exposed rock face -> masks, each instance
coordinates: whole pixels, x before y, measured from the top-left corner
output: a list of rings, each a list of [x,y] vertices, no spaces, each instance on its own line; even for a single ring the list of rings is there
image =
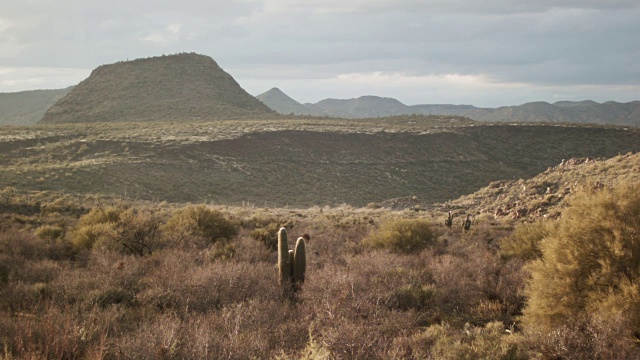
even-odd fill
[[[163,120],[251,118],[274,116],[275,112],[243,90],[233,78],[219,67],[213,59],[207,56],[189,53],[141,59],[100,66],[94,70],[92,74],[46,112],[40,123],[60,123]]]

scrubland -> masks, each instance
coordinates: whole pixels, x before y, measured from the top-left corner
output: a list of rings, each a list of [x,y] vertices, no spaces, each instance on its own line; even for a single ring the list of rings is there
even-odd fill
[[[483,213],[466,232],[460,225],[465,210],[456,209],[453,227],[445,227],[446,212],[401,211],[343,206],[302,209],[189,205],[119,200],[95,196],[80,197],[42,192],[25,195],[8,188],[0,195],[0,337],[2,358],[178,359],[191,358],[232,359],[537,359],[627,359],[640,357],[639,337],[640,299],[638,292],[640,253],[637,231],[640,220],[640,197],[637,185],[627,183],[586,191],[574,196],[560,218],[529,223]],[[273,241],[279,228],[285,226],[292,238],[308,233],[306,282],[294,296],[283,296],[279,285]]]

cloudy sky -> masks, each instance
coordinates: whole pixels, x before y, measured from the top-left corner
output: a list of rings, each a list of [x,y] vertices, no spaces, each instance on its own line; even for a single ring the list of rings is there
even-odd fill
[[[299,102],[316,102],[325,98],[352,98],[364,95],[393,97],[409,105],[443,103],[489,106],[516,105],[532,101],[586,100],[628,102],[640,98],[640,0],[226,0],[126,0],[0,0],[0,92],[67,87],[81,81],[97,66],[124,60],[183,52],[196,52],[210,56],[251,94],[257,95],[276,86]]]

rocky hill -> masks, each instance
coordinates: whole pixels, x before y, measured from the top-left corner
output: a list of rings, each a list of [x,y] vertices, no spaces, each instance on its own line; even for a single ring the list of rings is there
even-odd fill
[[[583,157],[564,159],[558,164],[531,178],[525,179],[496,181],[470,195],[464,196],[456,200],[440,205],[441,209],[462,209],[475,214],[489,213],[497,217],[507,217],[518,219],[557,218],[567,204],[566,200],[570,198],[574,193],[585,190],[595,190],[605,187],[609,187],[619,182],[636,183],[640,181],[640,152],[623,154],[609,158],[597,158]]]
[[[72,87],[63,89],[47,90],[37,90],[8,93],[0,93],[0,125],[31,125],[36,123],[41,120],[47,109],[53,105],[70,91]]]
[[[192,53],[140,59],[101,66],[95,69],[88,78],[80,83],[46,112],[40,123],[59,123],[168,120],[253,118],[272,116],[276,113],[242,89],[232,77],[218,66],[214,60],[209,57]]]

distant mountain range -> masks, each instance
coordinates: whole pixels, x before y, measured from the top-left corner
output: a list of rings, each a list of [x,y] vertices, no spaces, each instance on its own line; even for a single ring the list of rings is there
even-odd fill
[[[280,114],[289,114],[352,118],[361,118],[380,117],[409,114],[464,116],[479,121],[506,122],[514,121],[521,122],[580,123],[590,123],[640,126],[640,101],[621,103],[611,101],[603,103],[591,101],[572,102],[568,101],[562,101],[551,104],[546,102],[532,102],[517,106],[508,106],[496,108],[480,108],[470,105],[431,104],[408,106],[395,99],[391,98],[372,96],[364,96],[353,99],[326,99],[314,104],[310,103],[301,104],[293,99],[276,87],[255,97]]]
[[[209,56],[187,53],[114,63],[96,68],[89,77],[76,86],[57,90],[39,90],[10,93],[0,93],[0,125],[29,125],[37,123],[119,121],[261,118],[289,114],[345,118],[366,118],[416,114],[460,116],[479,121],[504,122],[585,123],[640,126],[640,101],[621,103],[611,101],[599,103],[593,101],[532,102],[517,106],[507,106],[495,108],[481,108],[470,105],[428,104],[408,106],[393,98],[366,96],[353,99],[327,99],[314,103],[299,103],[276,87],[254,98],[241,88],[231,75],[222,70]]]

